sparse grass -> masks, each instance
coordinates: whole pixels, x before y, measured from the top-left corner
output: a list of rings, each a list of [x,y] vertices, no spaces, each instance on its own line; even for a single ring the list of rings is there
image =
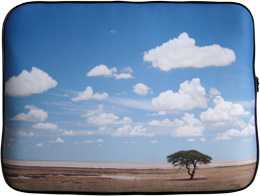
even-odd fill
[[[194,180],[189,180],[189,176],[185,169],[174,169],[170,170],[166,169],[97,169],[71,168],[55,168],[33,167],[25,167],[5,165],[4,170],[9,184],[16,189],[26,191],[39,191],[84,192],[170,192],[219,191],[234,190],[242,188],[248,185],[251,181],[254,174],[256,165],[251,163],[250,165],[240,166],[209,168],[197,169]]]

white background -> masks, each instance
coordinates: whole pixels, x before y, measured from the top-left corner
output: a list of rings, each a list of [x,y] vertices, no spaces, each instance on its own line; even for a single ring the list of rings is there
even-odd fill
[[[236,2],[242,4],[248,8],[252,14],[254,19],[255,29],[255,43],[256,47],[255,56],[255,66],[256,74],[259,78],[260,76],[260,49],[258,50],[256,49],[260,48],[260,18],[259,1],[253,0],[240,0],[234,1],[230,0],[227,2]],[[1,0],[0,3],[0,22],[2,26],[5,18],[9,11],[16,6],[27,1],[17,0]],[[247,189],[241,191],[228,194],[228,195],[237,196],[241,196],[248,195],[252,196],[260,193],[260,176],[259,171],[254,181]],[[0,192],[2,195],[9,196],[9,195],[16,196],[23,196],[32,195],[30,194],[16,191],[9,187],[6,183],[0,170]],[[0,110],[1,108],[0,115],[0,126],[2,130],[2,94],[0,97]],[[0,68],[0,80],[2,83],[2,68]],[[211,1],[214,2],[226,2],[228,1],[214,0],[216,1]],[[0,57],[1,61],[2,59],[2,49],[1,47]],[[0,92],[2,92],[2,84],[1,82],[0,88]],[[257,100],[258,106],[259,104],[259,99],[258,97],[258,102]],[[260,111],[260,105],[257,110]],[[44,196],[49,194],[40,194]],[[1,45],[2,47],[2,39],[1,41]],[[202,194],[206,196],[208,195],[206,194]],[[258,117],[259,115],[260,117],[259,112],[258,112]],[[210,0],[206,2],[211,2]],[[259,123],[259,118],[258,121]]]

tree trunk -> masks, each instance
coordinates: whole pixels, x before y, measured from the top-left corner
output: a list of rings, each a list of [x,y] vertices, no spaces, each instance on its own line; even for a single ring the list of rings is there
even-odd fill
[[[190,180],[192,180],[194,176],[196,168],[196,163],[193,163],[193,170],[191,174],[189,175],[191,175]]]
[[[194,180],[193,179],[195,173],[196,167],[196,163],[192,163],[193,165],[193,169],[191,173],[190,170],[191,169],[189,164],[186,164],[186,168],[188,169],[188,173],[190,176],[190,180]]]
[[[191,174],[190,175],[190,180],[193,180],[194,173],[193,173]]]

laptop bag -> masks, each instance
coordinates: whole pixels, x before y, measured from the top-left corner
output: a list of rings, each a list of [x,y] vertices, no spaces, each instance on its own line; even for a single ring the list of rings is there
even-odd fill
[[[14,189],[27,192],[54,193],[128,194],[133,193],[147,194],[156,193],[205,193],[230,192],[244,189],[253,182],[258,162],[258,147],[256,119],[256,94],[258,90],[258,80],[254,73],[254,23],[250,11],[242,5],[236,3],[148,2],[143,3],[121,2],[32,2],[20,5],[11,10],[7,16],[3,28],[4,112],[2,146],[2,165],[5,181]]]

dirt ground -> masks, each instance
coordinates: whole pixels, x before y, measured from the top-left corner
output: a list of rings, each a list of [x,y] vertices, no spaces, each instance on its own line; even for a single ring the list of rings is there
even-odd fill
[[[50,191],[67,192],[109,193],[128,192],[132,193],[153,192],[174,192],[221,191],[236,190],[247,186],[251,181],[255,172],[256,164],[249,164],[251,165],[210,168],[197,168],[195,175],[194,180],[189,180],[189,176],[185,169],[100,169],[78,168],[65,168],[51,167],[53,168],[18,166],[4,165],[4,170],[8,184],[12,187],[19,190],[26,191],[46,192]]]

